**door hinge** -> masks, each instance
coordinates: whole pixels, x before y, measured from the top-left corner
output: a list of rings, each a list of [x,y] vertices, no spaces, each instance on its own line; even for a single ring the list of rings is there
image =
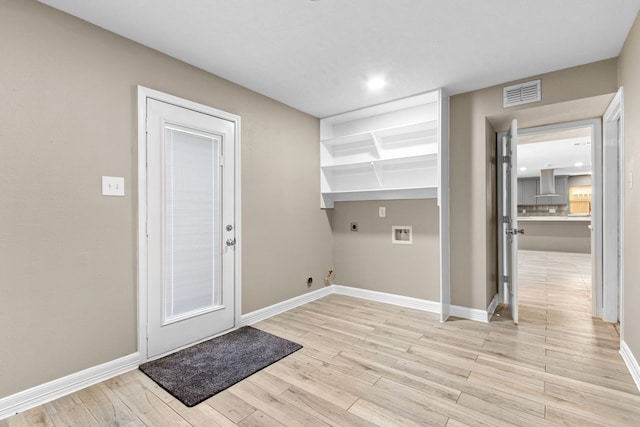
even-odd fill
[[[509,223],[511,222],[511,218],[508,216],[503,216],[502,221],[503,224]]]
[[[503,282],[505,283],[509,283],[509,277],[508,275],[504,275],[503,278]]]
[[[510,163],[511,161],[511,156],[503,156],[502,158],[502,162],[505,163]]]

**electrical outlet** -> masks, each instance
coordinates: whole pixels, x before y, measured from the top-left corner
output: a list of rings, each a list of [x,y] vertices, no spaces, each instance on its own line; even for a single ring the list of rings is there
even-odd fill
[[[124,182],[124,178],[120,177],[102,176],[102,195],[107,196],[125,196]]]
[[[549,211],[549,213],[555,214],[556,213],[556,209],[554,208],[550,208]]]
[[[356,222],[351,222],[350,226],[350,230],[353,232],[358,232],[358,223]]]

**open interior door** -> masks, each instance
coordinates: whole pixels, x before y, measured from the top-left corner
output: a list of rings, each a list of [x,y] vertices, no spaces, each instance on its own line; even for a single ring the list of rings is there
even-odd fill
[[[502,227],[500,228],[501,240],[502,291],[504,296],[504,301],[510,309],[514,323],[518,324],[518,234],[523,234],[525,230],[519,230],[517,219],[517,202],[518,198],[517,185],[517,120],[513,119],[508,133],[502,137],[501,145],[502,161],[502,179],[500,180],[502,189],[502,206],[501,219]]]

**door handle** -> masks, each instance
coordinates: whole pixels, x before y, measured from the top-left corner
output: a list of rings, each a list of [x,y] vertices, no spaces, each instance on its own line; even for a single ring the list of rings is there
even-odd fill
[[[226,241],[226,245],[228,246],[232,246],[236,245],[236,239],[234,238],[232,239],[227,239]]]
[[[521,234],[525,234],[524,229],[520,229],[512,228],[514,229],[509,229],[505,230],[506,234],[511,235]]]

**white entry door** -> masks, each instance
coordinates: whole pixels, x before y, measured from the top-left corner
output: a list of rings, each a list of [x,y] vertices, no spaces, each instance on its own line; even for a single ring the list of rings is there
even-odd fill
[[[232,329],[235,325],[235,203],[234,160],[236,123],[208,114],[146,97],[147,257],[147,358],[151,358]]]
[[[500,236],[501,260],[500,264],[502,269],[501,284],[505,302],[511,310],[514,323],[518,324],[518,234],[522,234],[523,230],[518,230],[518,222],[517,203],[518,199],[517,180],[517,121],[513,120],[509,130],[500,143],[502,162],[501,179],[498,180],[501,187],[501,204],[502,210],[500,218],[502,225],[499,229]]]

